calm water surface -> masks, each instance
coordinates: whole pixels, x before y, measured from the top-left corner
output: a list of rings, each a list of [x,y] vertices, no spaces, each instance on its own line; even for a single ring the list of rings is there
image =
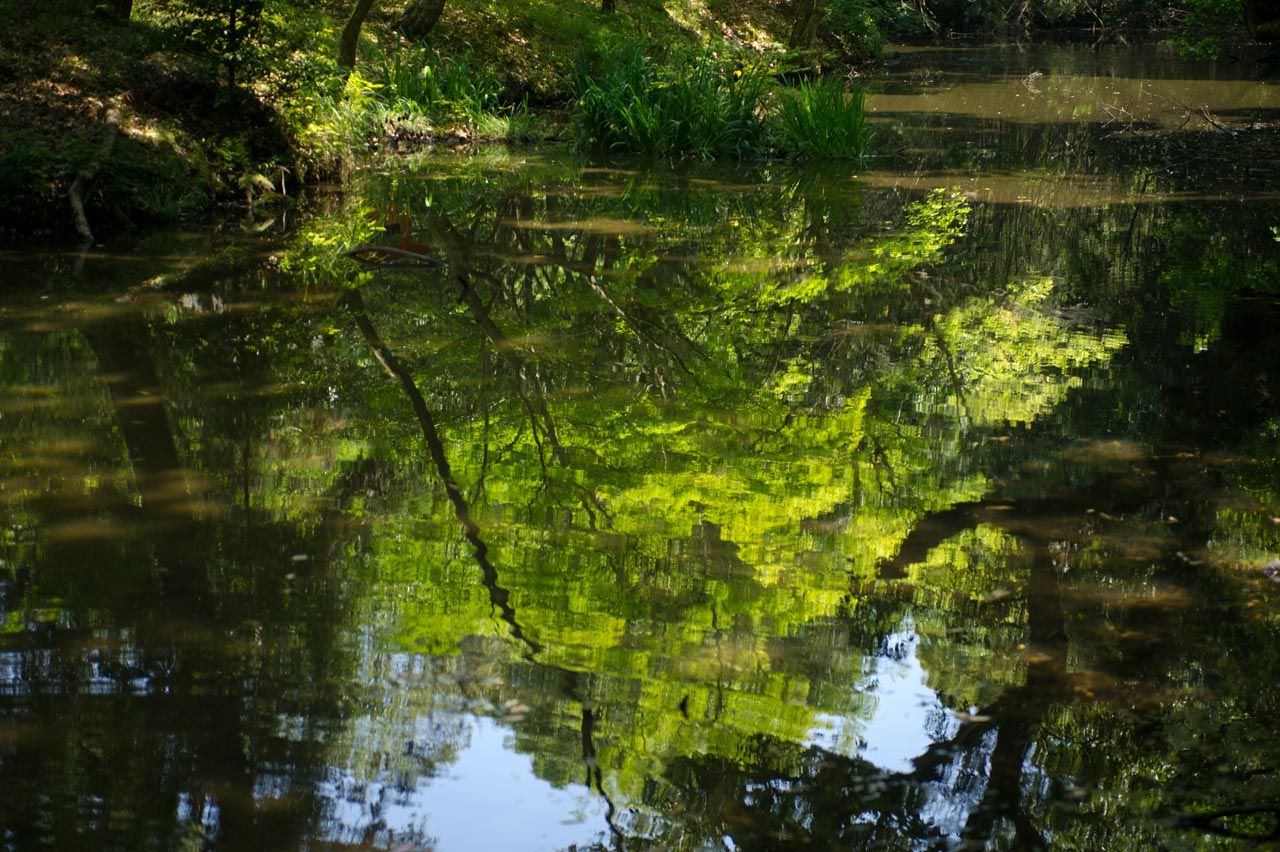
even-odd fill
[[[1242,68],[1189,66],[1147,49],[985,49],[907,52],[871,87],[882,156],[857,166],[584,167],[561,151],[418,158],[368,170],[357,194],[209,234],[161,234],[83,257],[56,252],[0,254],[7,289],[0,301],[0,848],[296,850],[1250,849],[1280,837],[1280,589],[1267,565],[1280,554],[1280,210],[1255,163],[1206,173],[1141,165],[1125,148],[1144,127],[1220,132],[1270,117],[1277,89]],[[449,266],[365,268],[341,253],[362,244],[428,252]]]

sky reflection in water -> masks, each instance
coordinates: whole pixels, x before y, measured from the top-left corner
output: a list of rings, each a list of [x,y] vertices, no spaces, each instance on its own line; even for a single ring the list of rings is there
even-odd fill
[[[484,852],[495,849],[516,849],[542,852],[569,848],[573,844],[587,845],[608,836],[604,802],[583,784],[557,788],[535,775],[532,758],[513,750],[511,730],[490,719],[467,716],[460,720],[466,745],[438,776],[420,779],[411,790],[385,790],[381,784],[365,789],[366,801],[354,801],[340,792],[347,787],[358,787],[350,777],[340,776],[328,785],[334,839],[349,841],[366,835],[373,821],[372,810],[377,807],[377,835],[389,838],[429,836],[436,852]],[[374,804],[385,795],[386,804]]]

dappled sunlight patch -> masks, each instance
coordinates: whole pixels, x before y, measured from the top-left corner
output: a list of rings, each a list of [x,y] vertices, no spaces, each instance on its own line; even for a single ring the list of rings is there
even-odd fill
[[[47,524],[42,531],[42,538],[52,544],[65,544],[95,542],[117,542],[127,540],[135,534],[137,527],[131,524],[119,524],[104,518],[86,518]]]
[[[1064,591],[1067,598],[1077,605],[1093,605],[1119,610],[1140,608],[1159,613],[1172,613],[1192,607],[1197,603],[1186,587],[1152,579],[1117,579],[1109,584],[1089,583],[1073,583]]]
[[[547,355],[549,349],[552,353],[558,348],[563,348],[563,341],[549,334],[534,332],[505,338],[497,348],[501,351],[511,351],[530,356]]]
[[[732,257],[723,264],[717,273],[728,279],[736,278],[749,279],[756,279],[761,276],[781,273],[797,269],[800,265],[796,260],[775,254],[771,252],[762,256],[752,257]],[[727,283],[727,287],[734,286]]]

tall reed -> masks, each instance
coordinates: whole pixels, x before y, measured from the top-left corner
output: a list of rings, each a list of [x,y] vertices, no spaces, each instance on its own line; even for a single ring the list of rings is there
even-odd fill
[[[441,57],[430,51],[416,46],[396,47],[381,56],[375,67],[374,82],[378,84],[383,98],[392,108],[398,102],[409,108],[429,109],[436,111],[453,109],[471,120],[498,109],[498,86],[472,64],[468,55],[457,57]]]
[[[684,63],[667,67],[658,65],[633,45],[602,47],[594,58],[581,57],[574,65],[572,81],[575,94],[574,126],[579,144],[591,150],[680,158],[728,156],[742,158],[753,156],[763,151],[764,131],[760,116],[766,78],[760,69],[739,66],[731,67],[706,54]]]
[[[860,158],[869,151],[873,131],[867,126],[864,91],[857,88],[848,93],[840,78],[825,78],[815,82],[803,81],[796,91],[785,91],[779,94],[778,108],[773,124],[776,143],[780,150],[790,156],[817,158]]]

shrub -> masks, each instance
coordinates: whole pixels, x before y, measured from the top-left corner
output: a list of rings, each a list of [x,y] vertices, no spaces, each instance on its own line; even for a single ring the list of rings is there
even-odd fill
[[[1182,54],[1188,57],[1214,59],[1220,55],[1226,42],[1233,36],[1238,36],[1244,21],[1242,0],[1182,0],[1182,14],[1170,43]]]
[[[847,93],[839,78],[825,78],[815,82],[803,81],[795,92],[781,92],[775,125],[775,135],[778,147],[789,155],[819,158],[855,158],[863,156],[869,149],[872,133],[866,122],[864,93],[859,88]]]
[[[883,51],[886,41],[881,20],[883,14],[877,5],[869,0],[830,0],[821,26],[823,31],[839,45],[846,59],[852,61],[860,61],[879,57]]]
[[[169,34],[185,41],[188,46],[214,63],[218,68],[226,85],[234,89],[239,83],[257,78],[266,66],[261,55],[265,45],[275,41],[277,35],[267,13],[266,0],[158,0],[153,5],[153,14]]]
[[[61,212],[65,211],[63,195],[66,189],[65,183],[59,183],[59,172],[67,170],[65,164],[50,156],[48,141],[34,132],[0,133],[0,224],[22,225],[24,229],[46,225],[45,213],[56,208]]]

